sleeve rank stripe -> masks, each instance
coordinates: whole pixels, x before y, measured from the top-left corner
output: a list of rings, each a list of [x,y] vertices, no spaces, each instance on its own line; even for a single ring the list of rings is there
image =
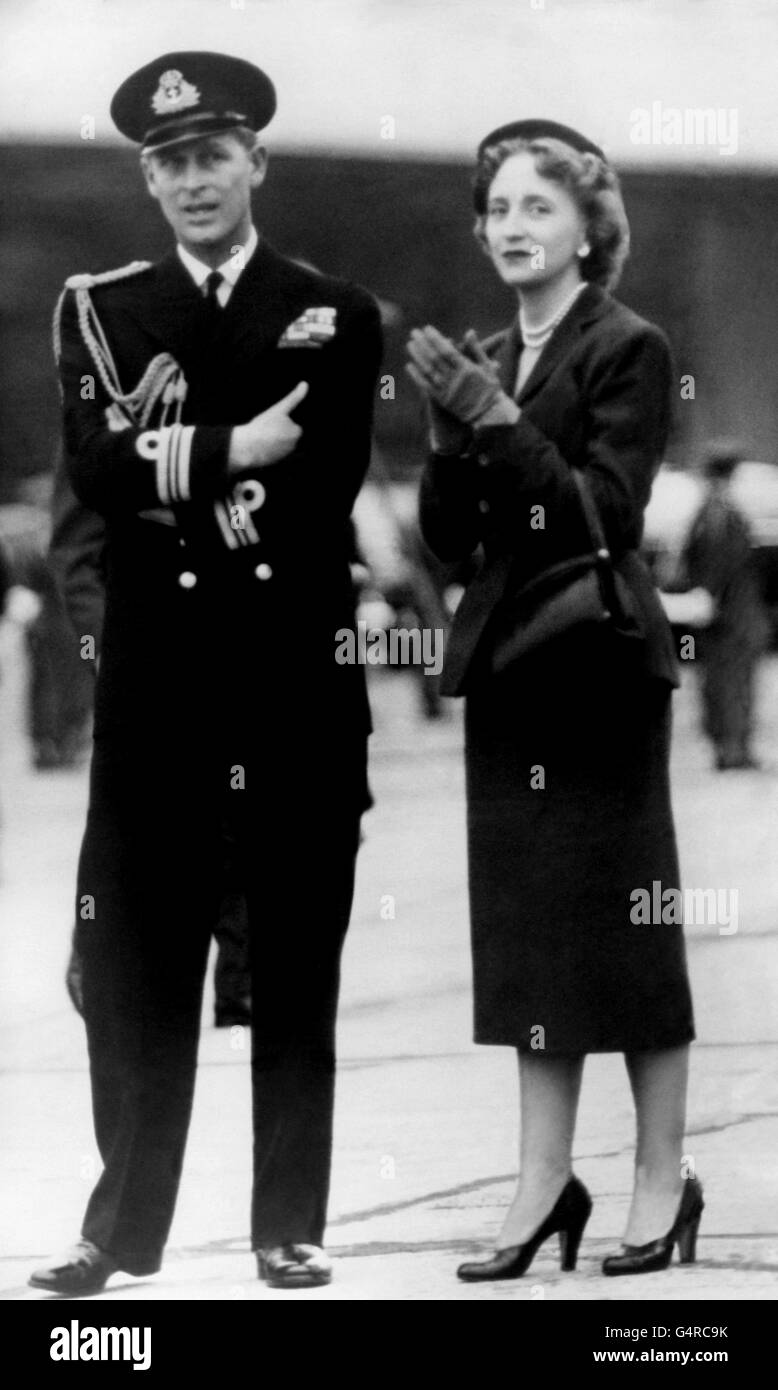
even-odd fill
[[[195,427],[191,425],[184,426],[177,424],[145,432],[139,436],[136,444],[137,452],[143,457],[154,461],[157,493],[160,501],[163,505],[190,500],[190,476],[191,450]]]
[[[176,502],[180,500],[178,489],[178,460],[180,439],[178,429],[172,425],[167,441],[168,469],[168,485],[172,501]]]
[[[179,464],[178,486],[180,499],[184,501],[190,500],[190,469],[191,451],[194,434],[194,425],[184,426],[178,425],[174,427],[180,431]]]
[[[162,431],[154,432],[150,431],[140,438],[145,442],[155,433],[157,437],[157,446],[154,454],[155,462],[157,492],[161,503],[168,506],[171,500],[167,480],[167,452],[163,444]]]

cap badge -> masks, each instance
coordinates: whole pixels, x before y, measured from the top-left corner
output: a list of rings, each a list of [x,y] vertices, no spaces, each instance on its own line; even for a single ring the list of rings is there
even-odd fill
[[[192,84],[185,81],[180,71],[172,69],[164,71],[159,80],[159,84],[151,102],[154,112],[160,116],[198,105],[201,99],[199,90]]]

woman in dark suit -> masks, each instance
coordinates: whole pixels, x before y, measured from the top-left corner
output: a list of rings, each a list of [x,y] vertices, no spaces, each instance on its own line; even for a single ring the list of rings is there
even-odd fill
[[[492,1257],[460,1266],[462,1280],[512,1278],[525,1272],[542,1241],[559,1231],[563,1269],[573,1269],[592,1199],[571,1171],[575,1118],[586,1052],[624,1052],[637,1114],[635,1185],[622,1251],[605,1259],[606,1274],[627,1274],[667,1267],[677,1242],[682,1259],[692,1260],[702,1201],[699,1183],[681,1174],[688,1050],[694,1031],[682,929],[677,923],[644,923],[634,904],[659,880],[662,890],[678,888],[678,865],[668,779],[671,691],[678,684],[671,635],[639,554],[645,505],[664,449],[670,416],[671,365],[664,335],[609,296],[628,250],[628,226],[616,178],[601,150],[575,131],[548,121],[521,121],[493,132],[480,145],[475,182],[476,233],[504,282],[518,294],[518,317],[507,331],[481,345],[469,332],[460,349],[430,326],[411,335],[409,373],[429,404],[432,452],[421,485],[421,520],[426,541],[440,558],[455,562],[481,547],[482,563],[455,616],[444,671],[444,692],[465,695],[468,847],[476,1042],[514,1046],[518,1050],[521,1100],[520,1180]],[[550,566],[593,549],[572,467],[585,475],[630,612],[631,636],[608,621],[576,625],[497,671],[494,658],[516,623],[511,597]]]

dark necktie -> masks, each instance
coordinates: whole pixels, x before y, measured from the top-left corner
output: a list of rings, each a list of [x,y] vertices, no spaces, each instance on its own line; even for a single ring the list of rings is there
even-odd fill
[[[206,311],[206,323],[209,331],[215,330],[221,321],[223,309],[217,296],[217,292],[224,279],[223,275],[218,271],[212,271],[208,276],[204,286],[205,290],[204,296]]]
[[[217,297],[217,292],[224,278],[221,272],[215,270],[210,272],[205,283],[206,294],[205,297],[210,302],[221,308],[220,304]]]

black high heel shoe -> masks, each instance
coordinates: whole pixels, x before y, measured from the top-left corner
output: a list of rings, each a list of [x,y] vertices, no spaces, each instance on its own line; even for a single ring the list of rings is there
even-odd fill
[[[493,1256],[484,1261],[463,1263],[457,1270],[458,1278],[468,1282],[518,1278],[526,1272],[540,1246],[554,1233],[559,1232],[561,1270],[568,1271],[575,1270],[579,1245],[592,1208],[591,1197],[581,1181],[573,1175],[568,1181],[549,1215],[530,1239],[522,1245],[497,1250]]]
[[[641,1246],[624,1245],[622,1253],[606,1257],[602,1266],[603,1274],[610,1276],[635,1274],[665,1270],[670,1265],[674,1246],[678,1245],[680,1264],[695,1263],[697,1234],[704,1205],[701,1183],[695,1178],[687,1178],[674,1224],[666,1235]]]

